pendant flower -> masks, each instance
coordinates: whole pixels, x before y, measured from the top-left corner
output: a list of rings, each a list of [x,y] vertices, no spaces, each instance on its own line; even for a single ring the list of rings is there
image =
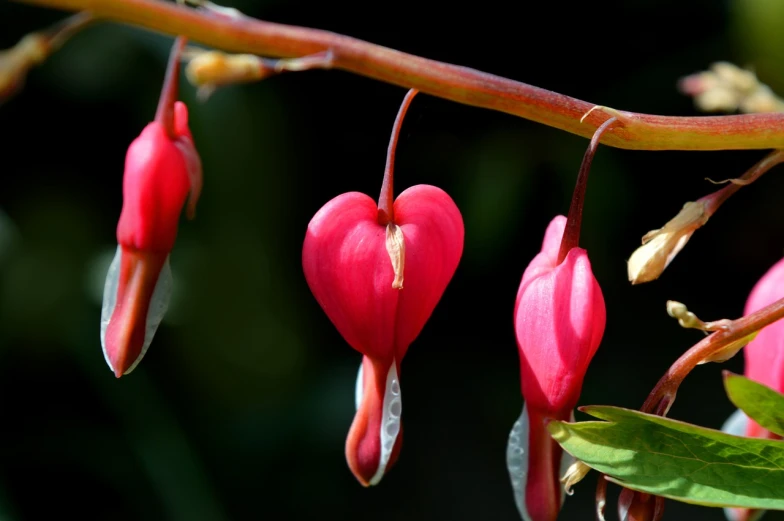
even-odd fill
[[[559,478],[566,473],[573,461],[550,436],[545,426],[550,419],[571,421],[587,368],[601,341],[606,323],[605,305],[601,289],[593,274],[587,252],[578,246],[582,210],[588,173],[600,136],[616,120],[612,117],[596,131],[581,166],[568,217],[560,215],[553,219],[546,230],[541,250],[525,270],[518,290],[514,312],[514,323],[520,359],[522,393],[525,403],[522,413],[511,431],[507,451],[507,463],[518,509],[525,521],[555,521],[562,505],[563,495]]]
[[[410,187],[393,200],[394,154],[399,130],[408,105],[417,91],[411,89],[404,100],[397,118],[388,150],[387,165],[378,204],[366,194],[351,192],[337,196],[319,210],[309,224],[303,247],[303,269],[308,284],[314,296],[348,344],[363,355],[356,388],[357,411],[346,441],[346,456],[349,467],[363,486],[376,485],[396,459],[400,449],[402,404],[399,375],[401,362],[408,348],[423,328],[455,272],[463,251],[464,229],[461,214],[452,199],[441,189],[428,185]]]
[[[123,205],[117,228],[118,248],[107,275],[104,291],[101,320],[101,343],[106,362],[117,377],[130,373],[144,356],[168,307],[172,286],[172,279],[169,258],[177,233],[179,217],[189,195],[187,214],[192,219],[201,187],[201,163],[188,127],[188,113],[185,104],[175,100],[178,86],[179,56],[185,40],[179,37],[173,48],[156,117],[131,144],[127,151],[123,181]]]

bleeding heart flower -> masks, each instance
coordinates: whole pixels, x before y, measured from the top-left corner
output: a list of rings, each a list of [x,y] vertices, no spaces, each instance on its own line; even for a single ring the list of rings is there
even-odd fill
[[[177,233],[179,216],[190,192],[187,213],[192,218],[201,188],[201,163],[189,130],[187,108],[182,102],[175,101],[178,84],[179,55],[184,44],[184,38],[179,38],[173,49],[156,117],[130,145],[126,157],[123,181],[123,206],[117,229],[118,248],[107,274],[103,300],[101,323],[101,342],[106,362],[118,378],[134,369],[146,352],[168,306],[171,294],[172,280],[169,258]]]
[[[417,185],[406,190],[393,200],[393,170],[396,141],[405,112],[416,91],[410,90],[398,114],[388,152],[387,165],[379,204],[365,194],[352,192],[337,196],[319,210],[309,224],[303,247],[303,269],[308,284],[316,299],[348,344],[364,355],[357,381],[357,411],[346,442],[346,456],[350,469],[363,486],[376,485],[396,459],[402,439],[400,435],[402,406],[399,377],[400,364],[408,348],[423,328],[456,270],[463,249],[464,229],[461,214],[452,199],[441,189],[427,185]]]
[[[744,376],[784,394],[784,321],[779,320],[762,329],[744,349],[745,366]],[[756,284],[747,299],[744,315],[748,315],[784,297],[784,259],[781,259],[768,270]],[[741,410],[736,410],[724,424],[722,431],[741,436],[772,439],[781,439],[779,436],[761,427]],[[750,521],[759,518],[765,510],[726,508],[725,513],[729,521]]]
[[[573,461],[570,457],[563,457],[563,450],[550,436],[544,424],[551,419],[569,421],[573,419],[573,410],[577,403],[588,366],[602,339],[606,320],[605,304],[601,290],[592,272],[587,252],[578,246],[584,196],[590,165],[601,135],[615,119],[611,118],[597,130],[581,166],[568,217],[556,216],[547,228],[540,253],[533,259],[524,272],[517,295],[514,313],[514,323],[520,359],[522,393],[525,403],[522,413],[511,431],[507,451],[507,463],[518,509],[523,519],[535,521],[555,521],[564,498],[559,481],[560,476],[566,474]]]

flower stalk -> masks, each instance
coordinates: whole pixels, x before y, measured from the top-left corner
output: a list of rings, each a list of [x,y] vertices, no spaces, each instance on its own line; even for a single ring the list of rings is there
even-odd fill
[[[91,10],[97,18],[134,25],[170,35],[182,34],[195,41],[230,52],[239,52],[274,57],[295,58],[332,50],[335,68],[406,88],[415,88],[423,93],[464,104],[511,114],[588,138],[592,136],[604,120],[599,112],[592,114],[581,124],[581,119],[595,104],[484,72],[420,57],[327,31],[273,23],[242,16],[217,16],[208,10],[191,8],[157,0],[14,0],[19,2],[73,11]],[[603,144],[620,148],[643,150],[714,150],[779,148],[784,140],[784,113],[697,117],[670,117],[617,111],[624,127],[601,138]]]

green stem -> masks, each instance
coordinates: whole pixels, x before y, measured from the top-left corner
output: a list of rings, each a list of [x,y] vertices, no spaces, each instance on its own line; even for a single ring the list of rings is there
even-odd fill
[[[73,11],[89,10],[98,18],[135,25],[170,35],[183,35],[194,41],[233,52],[242,52],[275,57],[299,57],[332,50],[335,68],[464,104],[508,113],[589,138],[607,117],[596,110],[581,124],[581,117],[596,106],[591,103],[477,70],[427,59],[331,32],[262,21],[247,17],[234,18],[217,16],[173,3],[156,0],[14,0],[20,2]],[[784,148],[784,117],[783,113],[701,117],[669,117],[618,111],[612,111],[624,127],[602,137],[602,143],[619,148],[649,150],[711,150]]]

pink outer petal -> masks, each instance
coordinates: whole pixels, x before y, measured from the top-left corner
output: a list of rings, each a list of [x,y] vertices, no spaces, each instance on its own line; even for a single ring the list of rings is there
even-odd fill
[[[116,302],[106,331],[105,342],[106,356],[117,379],[130,369],[141,354],[145,338],[150,302],[167,255],[136,251],[123,247],[117,289]]]
[[[403,231],[406,251],[404,288],[400,291],[396,327],[396,359],[401,361],[408,347],[418,335],[431,315],[455,272],[462,254],[464,243],[464,228],[461,214],[452,199],[442,189],[428,185],[418,185],[409,188],[400,194],[394,203],[395,221]]]
[[[181,152],[174,142],[170,140],[159,123],[154,122],[147,125],[140,135],[130,145],[126,157],[123,181],[123,206],[117,229],[117,241],[124,246],[146,251],[168,252],[172,249],[176,236],[179,216],[190,188],[190,182],[186,163]]]
[[[572,248],[563,263],[548,272],[543,270],[535,278],[523,279],[515,315],[515,327],[521,362],[522,393],[529,406],[543,412],[557,414],[575,407],[580,393],[583,379],[589,364],[601,341],[606,323],[605,305],[601,290],[593,275],[586,251],[580,248]]]
[[[528,265],[523,275],[521,283],[518,290],[516,306],[525,288],[530,281],[547,272],[555,268],[566,223],[566,216],[558,215],[550,222],[546,231],[541,250]]]
[[[303,247],[303,268],[306,279],[315,297],[347,342],[357,350],[375,360],[389,361],[402,359],[409,345],[417,336],[434,309],[455,271],[462,253],[464,236],[462,219],[456,205],[443,190],[427,185],[418,185],[403,192],[394,203],[395,221],[402,229],[405,243],[404,287],[400,290],[392,288],[394,273],[386,246],[386,227],[377,223],[377,203],[365,194],[353,192],[336,197],[319,210],[310,222]]]
[[[769,387],[779,392],[784,392],[784,320],[779,320],[761,330],[755,338],[744,348],[745,366],[745,376]],[[769,269],[753,288],[746,303],[744,314],[748,315],[784,297],[784,258]],[[766,437],[772,436],[751,419],[747,427],[747,436]]]
[[[394,273],[385,245],[386,229],[377,223],[377,207],[375,201],[365,194],[352,192],[336,196],[318,211],[309,224],[303,248],[303,269],[308,284],[316,299],[346,341],[356,350],[376,360],[392,361],[394,352],[394,327],[399,291],[392,288]]]

